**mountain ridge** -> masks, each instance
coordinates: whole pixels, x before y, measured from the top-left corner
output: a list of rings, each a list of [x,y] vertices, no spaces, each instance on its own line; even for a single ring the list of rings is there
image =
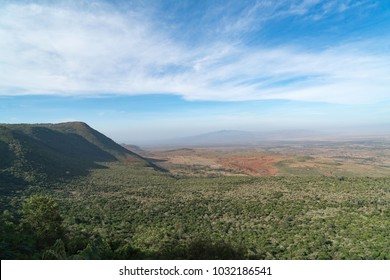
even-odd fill
[[[155,165],[134,152],[128,150],[101,133],[82,122],[54,123],[37,124],[0,124],[0,182],[10,183],[22,180],[29,182],[39,181],[52,178],[66,178],[88,174],[89,170],[96,168],[106,168],[99,162],[110,162],[121,161],[156,168]]]

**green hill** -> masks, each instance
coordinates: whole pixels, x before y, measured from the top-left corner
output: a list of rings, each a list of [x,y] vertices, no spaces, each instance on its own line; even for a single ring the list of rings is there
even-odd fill
[[[39,180],[65,178],[87,174],[90,169],[95,168],[104,168],[98,162],[108,162],[119,161],[137,163],[141,165],[154,167],[152,164],[140,156],[126,149],[104,135],[82,122],[68,122],[70,123],[48,124],[0,124],[0,184],[18,182],[21,180],[30,183]]]

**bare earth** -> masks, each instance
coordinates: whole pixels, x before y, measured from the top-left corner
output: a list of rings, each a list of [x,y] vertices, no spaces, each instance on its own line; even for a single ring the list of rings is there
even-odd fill
[[[159,147],[150,148],[141,155],[150,159],[159,166],[170,171],[173,175],[190,176],[227,176],[236,175],[269,176],[285,175],[308,176],[318,175],[333,176],[390,176],[390,141],[377,141],[321,142],[290,142],[266,143],[255,146],[241,147],[204,147],[168,149]]]

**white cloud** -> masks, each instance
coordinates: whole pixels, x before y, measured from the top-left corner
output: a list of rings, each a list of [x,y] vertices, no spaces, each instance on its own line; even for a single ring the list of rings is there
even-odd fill
[[[180,43],[158,26],[158,22],[138,12],[117,12],[110,10],[82,10],[69,7],[27,4],[23,5],[5,5],[0,10],[0,95],[37,94],[68,95],[131,94],[168,93],[180,95],[189,100],[246,100],[279,99],[317,101],[340,103],[358,103],[377,102],[389,99],[390,54],[376,54],[364,44],[358,42],[316,51],[282,46],[273,49],[248,47],[228,40],[213,40],[200,46],[193,47]],[[303,1],[288,12],[305,13],[319,1]],[[242,21],[229,28],[246,28],[249,21]],[[254,10],[247,10],[248,15],[254,14]],[[262,8],[267,3],[262,1]]]

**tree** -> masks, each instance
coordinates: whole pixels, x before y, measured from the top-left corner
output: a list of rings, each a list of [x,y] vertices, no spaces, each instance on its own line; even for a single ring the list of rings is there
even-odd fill
[[[37,246],[43,248],[52,245],[57,239],[61,239],[63,236],[62,218],[60,214],[58,205],[50,195],[33,195],[24,201],[21,212],[22,217],[21,221],[23,226],[28,230],[31,230],[37,240]]]
[[[0,259],[24,259],[29,258],[34,248],[34,240],[29,235],[25,235],[18,230],[18,226],[17,221],[9,211],[5,210],[0,216]]]

